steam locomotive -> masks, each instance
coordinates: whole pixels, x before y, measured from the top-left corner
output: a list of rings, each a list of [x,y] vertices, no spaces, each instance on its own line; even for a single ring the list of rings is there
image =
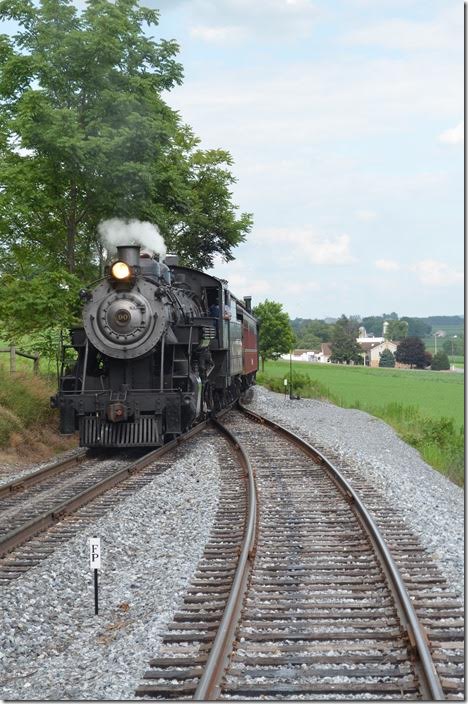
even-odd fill
[[[227,288],[227,282],[200,271],[179,266],[176,255],[169,255],[164,262],[158,261],[135,245],[118,247],[118,259],[105,269],[105,276],[92,290],[82,289],[80,296],[83,302],[83,326],[70,331],[71,342],[62,346],[62,365],[58,392],[51,402],[60,411],[60,432],[67,434],[79,431],[80,445],[88,447],[112,447],[159,446],[180,434],[211,412],[215,412],[240,396],[250,393],[258,367],[257,323],[251,312],[250,298],[236,299]],[[72,366],[68,361],[72,348],[76,361]]]

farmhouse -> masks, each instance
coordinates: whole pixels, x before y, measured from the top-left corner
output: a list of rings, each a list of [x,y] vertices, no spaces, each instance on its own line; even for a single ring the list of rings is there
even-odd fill
[[[324,363],[328,362],[331,355],[331,348],[330,343],[322,343],[320,351],[309,350],[305,349],[296,349],[291,352],[291,361],[320,362]],[[290,356],[289,353],[281,355],[281,359],[289,360]]]
[[[394,355],[397,348],[397,343],[381,338],[375,338],[372,340],[365,340],[362,338],[358,338],[357,341],[362,350],[365,364],[371,367],[379,367],[380,356],[385,349],[389,349]]]

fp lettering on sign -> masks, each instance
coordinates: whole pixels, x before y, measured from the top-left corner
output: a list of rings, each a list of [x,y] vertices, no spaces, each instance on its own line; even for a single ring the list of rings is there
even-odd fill
[[[88,540],[89,544],[90,567],[93,569],[101,569],[101,557],[100,538],[91,538]]]
[[[94,593],[95,611],[95,615],[98,615],[98,570],[101,566],[101,559],[100,538],[88,538],[89,548],[89,552],[90,566],[93,570],[94,574]]]

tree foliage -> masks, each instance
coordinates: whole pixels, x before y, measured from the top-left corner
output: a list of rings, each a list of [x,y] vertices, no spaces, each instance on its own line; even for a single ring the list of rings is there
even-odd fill
[[[343,315],[339,319],[335,324],[331,342],[332,353],[330,359],[331,362],[363,364],[363,360],[362,349],[356,341],[359,325],[357,320],[352,320]]]
[[[407,337],[400,342],[397,348],[395,355],[396,362],[397,361],[404,364],[409,364],[412,369],[414,366],[421,369],[427,367],[427,361],[425,351],[425,346],[422,340],[417,337]]]
[[[10,343],[18,342],[20,337],[26,333],[36,333],[53,328],[67,328],[79,322],[79,312],[78,307],[79,301],[78,292],[82,285],[77,276],[69,273],[63,269],[58,271],[37,273],[26,282],[18,277],[8,274],[3,276],[0,288],[0,305],[2,329],[2,336],[7,338]]]
[[[450,364],[447,353],[444,350],[433,355],[431,363],[431,370],[450,370]]]
[[[276,359],[291,350],[295,342],[294,334],[289,322],[288,314],[282,308],[282,304],[267,299],[253,308],[253,315],[259,320],[259,329],[258,348],[262,363],[262,372],[264,368],[264,361],[267,359]]]
[[[426,319],[418,318],[413,318],[406,316],[404,316],[399,320],[408,322],[408,327],[407,336],[415,337],[423,337],[431,333],[431,326]]]
[[[391,368],[395,367],[395,358],[391,350],[385,348],[380,356],[379,363],[379,367],[386,368]]]
[[[297,348],[306,349],[319,350],[321,346],[322,342],[330,341],[333,328],[329,325],[320,320],[314,319],[316,320],[305,320],[296,328]]]
[[[383,328],[383,316],[367,316],[362,319],[362,324],[365,328],[367,334],[371,334],[375,336],[381,336]]]
[[[464,335],[460,335],[456,336],[453,336],[444,340],[442,344],[442,349],[449,355],[453,354],[456,355],[464,355]]]
[[[155,30],[160,13],[140,6],[136,0],[90,0],[82,11],[66,0],[40,0],[38,6],[30,0],[1,0],[0,19],[17,21],[20,30],[14,37],[0,36],[0,274],[9,273],[29,283],[40,272],[69,272],[86,281],[99,275],[102,247],[96,235],[99,221],[113,217],[149,220],[159,226],[169,248],[179,253],[183,263],[204,267],[211,266],[215,253],[232,260],[232,249],[244,239],[252,224],[250,214],[239,214],[232,200],[232,158],[225,150],[202,150],[194,133],[164,101],[161,95],[182,82],[182,66],[176,60],[178,45],[173,41],[156,41],[144,32],[147,26]]]
[[[9,335],[36,325],[41,315],[43,327],[73,318],[74,301],[59,287],[67,272],[77,279],[65,279],[71,293],[76,287],[76,280],[89,281],[98,277],[102,269],[102,246],[96,233],[99,221],[115,217],[149,220],[159,227],[169,249],[181,254],[181,262],[202,268],[211,266],[215,253],[230,261],[233,248],[244,239],[252,224],[250,214],[239,214],[232,200],[232,159],[226,150],[200,150],[200,141],[163,100],[162,94],[182,82],[182,66],[176,60],[178,45],[173,41],[155,40],[146,33],[146,27],[157,28],[159,12],[142,7],[136,0],[89,0],[81,11],[67,0],[1,0],[0,19],[17,21],[19,29],[15,36],[0,35],[0,272],[3,304],[0,322]],[[37,291],[39,302],[34,309],[26,291],[18,299],[15,281],[8,274],[21,281],[31,291]],[[58,319],[52,313],[57,305],[60,309]]]
[[[408,333],[408,322],[404,320],[389,320],[386,326],[384,337],[388,340],[394,340],[396,341],[404,339]]]

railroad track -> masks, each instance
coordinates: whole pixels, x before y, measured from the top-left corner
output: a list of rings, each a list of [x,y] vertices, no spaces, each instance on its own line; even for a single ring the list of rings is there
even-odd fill
[[[59,544],[69,539],[89,522],[102,515],[128,494],[142,487],[167,468],[169,463],[162,460],[163,456],[172,451],[206,427],[206,420],[177,439],[132,461],[120,454],[102,459],[83,450],[71,457],[53,462],[38,470],[0,487],[0,583],[6,583],[19,577],[53,552]]]
[[[340,472],[312,447],[263,419],[235,411],[228,414],[219,429],[228,434],[232,449],[223,449],[224,486],[211,537],[181,606],[167,630],[157,657],[153,658],[135,694],[159,698],[232,699],[410,699],[440,700],[463,697],[463,613],[461,605],[414,536],[371,487],[361,487],[372,499],[374,513],[385,527],[386,543],[368,510]]]

